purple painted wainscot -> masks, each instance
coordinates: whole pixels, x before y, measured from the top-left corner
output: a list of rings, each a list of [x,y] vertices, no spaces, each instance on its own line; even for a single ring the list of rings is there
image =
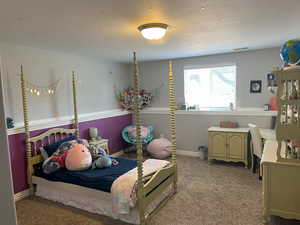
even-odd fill
[[[109,147],[112,154],[117,152],[123,149],[126,145],[126,144],[121,137],[121,132],[123,128],[131,124],[132,124],[132,117],[130,113],[125,115],[107,118],[84,122],[80,122],[80,137],[83,138],[88,139],[88,127],[97,127],[99,131],[99,134],[102,138],[109,139]],[[12,172],[14,188],[14,194],[25,190],[28,188],[26,176],[26,158],[24,145],[25,141],[25,136],[22,132],[21,134],[17,134],[9,135],[9,141],[11,157]],[[32,131],[30,135],[35,136],[44,132],[50,128],[45,129]],[[67,125],[65,126],[59,126],[65,128],[72,128],[72,125]]]

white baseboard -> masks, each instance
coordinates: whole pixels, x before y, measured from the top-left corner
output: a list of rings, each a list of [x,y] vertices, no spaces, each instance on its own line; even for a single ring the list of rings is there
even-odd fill
[[[194,151],[180,150],[177,149],[176,151],[177,155],[180,155],[194,157],[199,157],[199,153],[198,151]]]
[[[14,201],[16,202],[29,196],[30,195],[29,190],[30,189],[26,189],[26,190],[19,192],[15,194],[14,195]]]

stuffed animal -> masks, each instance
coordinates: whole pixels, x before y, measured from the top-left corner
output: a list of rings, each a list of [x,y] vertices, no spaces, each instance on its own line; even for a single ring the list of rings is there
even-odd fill
[[[101,156],[96,160],[94,161],[92,165],[92,169],[101,168],[110,167],[112,164],[112,160],[109,156],[105,155],[107,156]]]
[[[155,158],[162,159],[164,159],[170,156],[171,152],[171,143],[168,139],[162,138],[158,138],[160,139],[155,139],[149,143],[148,147],[147,145],[147,150],[149,154]]]
[[[62,158],[56,157],[55,158],[51,156],[44,161],[42,166],[43,170],[44,173],[49,174],[55,172],[61,168],[65,168],[65,165],[64,160],[66,155],[62,156]]]
[[[44,173],[49,174],[54,172],[60,169],[61,168],[66,168],[70,170],[82,170],[87,169],[91,166],[92,162],[92,158],[91,154],[86,145],[86,142],[83,140],[77,139],[79,140],[74,140],[66,142],[60,145],[57,150],[53,153],[53,155],[46,159],[43,164],[42,168],[43,168]]]
[[[73,144],[71,148],[68,151],[68,153],[65,159],[65,164],[67,169],[71,171],[79,171],[88,169],[92,164],[92,157],[90,152],[86,146],[82,144],[76,143],[77,144]]]
[[[93,155],[93,158],[92,169],[101,168],[109,167],[113,165],[117,165],[118,163],[118,161],[114,159],[113,159],[108,155],[107,154],[104,149],[103,149],[99,147],[97,155]]]
[[[64,143],[62,146],[62,147],[63,148],[59,147],[56,152],[54,152],[52,156],[49,157],[44,161],[42,166],[44,173],[49,174],[55,172],[61,168],[65,168],[65,160],[68,153],[68,149],[65,147],[68,146]],[[68,144],[71,142],[67,142]]]

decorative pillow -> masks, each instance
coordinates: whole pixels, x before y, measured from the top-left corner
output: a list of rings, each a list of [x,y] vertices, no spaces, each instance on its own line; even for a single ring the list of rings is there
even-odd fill
[[[49,145],[43,147],[44,149],[47,153],[48,157],[52,156],[52,155],[58,148],[61,144],[69,141],[76,140],[76,137],[75,136],[72,136],[68,137],[62,140]]]
[[[145,139],[146,137],[147,139],[148,133],[148,128],[143,126],[141,126],[141,137]],[[129,136],[133,138],[136,138],[136,127],[131,127],[133,128],[129,128],[128,131]]]
[[[65,164],[67,169],[73,171],[79,171],[88,169],[92,164],[92,157],[90,152],[86,146],[82,144],[76,143],[74,145],[73,143],[71,147],[68,151],[68,153],[65,160]]]

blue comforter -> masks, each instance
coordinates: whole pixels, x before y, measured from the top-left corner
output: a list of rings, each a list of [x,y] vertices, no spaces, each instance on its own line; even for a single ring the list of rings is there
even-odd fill
[[[119,177],[137,166],[136,160],[132,160],[123,158],[115,158],[119,163],[118,165],[114,165],[110,167],[106,168],[97,169],[91,170],[91,169],[83,171],[70,171],[66,169],[61,169],[53,173],[49,174],[45,174],[41,169],[36,172],[35,175],[46,179],[52,181],[62,182],[69,183],[86,187],[103,191],[110,192],[111,190],[112,183]]]

